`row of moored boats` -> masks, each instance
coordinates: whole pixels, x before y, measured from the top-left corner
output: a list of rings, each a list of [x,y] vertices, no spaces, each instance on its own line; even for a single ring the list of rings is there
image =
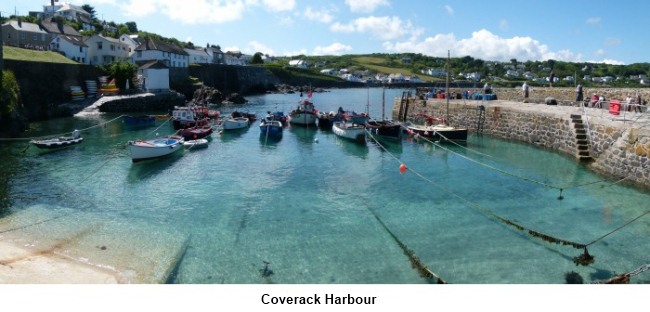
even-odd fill
[[[260,137],[275,140],[282,138],[283,130],[289,123],[304,126],[316,126],[326,130],[330,130],[339,137],[364,144],[367,136],[377,139],[400,141],[404,132],[438,141],[466,141],[468,129],[449,126],[444,119],[423,115],[419,116],[422,121],[420,124],[410,123],[402,123],[385,119],[373,119],[366,113],[347,112],[340,106],[337,112],[320,112],[314,108],[312,97],[300,101],[298,107],[286,115],[282,112],[269,112],[259,121]],[[234,111],[226,118],[221,118],[219,112],[191,106],[174,108],[171,116],[163,115],[122,116],[126,126],[145,126],[154,125],[157,119],[171,120],[176,132],[172,135],[146,140],[128,140],[127,145],[133,162],[164,157],[183,148],[195,148],[207,146],[214,131],[227,131],[247,128],[258,119],[255,113]],[[71,135],[39,140],[31,140],[32,144],[40,148],[49,149],[64,147],[81,143],[83,139],[79,130],[74,130]]]

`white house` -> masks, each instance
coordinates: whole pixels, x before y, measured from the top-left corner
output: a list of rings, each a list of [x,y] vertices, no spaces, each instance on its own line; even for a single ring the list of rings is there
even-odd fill
[[[401,83],[405,81],[404,75],[400,74],[402,73],[396,73],[398,74],[393,73],[388,76],[388,78],[387,82],[390,83]]]
[[[89,64],[94,65],[107,65],[113,62],[126,60],[128,57],[128,50],[127,45],[122,43],[120,40],[96,34],[83,41],[88,47],[88,54]]]
[[[53,2],[49,5],[43,5],[43,12],[37,12],[36,15],[39,19],[45,19],[57,16],[60,16],[70,21],[75,21],[81,23],[84,30],[91,30],[95,28],[92,24],[92,18],[90,14],[79,6],[68,3],[57,3]]]
[[[208,49],[202,49],[204,48],[194,49],[189,49],[185,48],[184,50],[188,55],[189,60],[189,64],[207,64],[211,63],[211,59],[206,50]]]
[[[242,66],[247,65],[247,58],[239,51],[227,51],[224,55],[224,64],[229,65],[237,65]]]
[[[168,68],[179,68],[188,67],[189,61],[188,53],[181,48],[173,44],[149,38],[145,38],[139,46],[135,49],[135,53],[131,57],[134,63],[139,64],[157,60],[163,62]]]
[[[169,75],[169,68],[161,61],[155,60],[146,63],[138,68],[138,74],[139,78],[142,83],[142,87],[144,91],[155,92],[165,92],[169,91],[170,82]]]
[[[308,68],[308,65],[306,61],[302,60],[290,60],[289,63],[289,65],[294,67],[301,68],[305,69]]]
[[[49,49],[53,51],[57,51],[62,53],[68,58],[80,63],[85,64],[89,64],[88,55],[88,47],[83,41],[80,37],[65,35],[57,35],[50,41],[49,45]]]
[[[225,55],[223,51],[222,52],[219,46],[215,46],[217,47],[212,47],[206,48],[206,51],[209,57],[210,63],[217,64],[224,64],[224,61]]]
[[[319,72],[322,74],[329,75],[336,75],[340,72],[338,70],[334,69],[323,69]]]
[[[120,42],[121,42],[127,46],[127,55],[130,59],[135,52],[135,49],[141,44],[140,40],[137,35],[132,35],[124,34],[119,37]]]

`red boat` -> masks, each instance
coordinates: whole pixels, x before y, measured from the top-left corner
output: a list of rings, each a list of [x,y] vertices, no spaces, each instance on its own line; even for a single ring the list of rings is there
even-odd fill
[[[211,126],[207,125],[205,126],[199,126],[187,128],[180,130],[179,129],[179,133],[185,140],[195,140],[207,137],[208,136],[213,133],[213,129]]]

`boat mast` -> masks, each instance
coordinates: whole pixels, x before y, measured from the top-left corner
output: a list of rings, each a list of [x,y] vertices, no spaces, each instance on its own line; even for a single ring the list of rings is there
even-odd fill
[[[449,118],[450,120],[449,113],[449,97],[450,93],[449,90],[450,70],[450,53],[448,49],[448,55],[446,75],[446,85],[445,89],[446,95],[445,93],[446,103],[446,114],[445,125],[449,125]]]
[[[382,120],[385,120],[385,88],[382,88]]]

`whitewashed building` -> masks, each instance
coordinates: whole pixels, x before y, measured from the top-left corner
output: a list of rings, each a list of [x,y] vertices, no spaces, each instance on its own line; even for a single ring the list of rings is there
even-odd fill
[[[189,56],[183,49],[173,44],[149,38],[145,38],[140,45],[136,48],[134,53],[131,56],[133,63],[140,64],[147,63],[153,61],[160,61],[170,68],[179,68],[188,67],[189,63]]]
[[[168,92],[170,84],[169,69],[162,61],[154,60],[144,64],[138,68],[138,77],[141,82],[143,91],[151,92]]]
[[[189,49],[185,48],[184,50],[188,55],[188,60],[189,64],[207,64],[211,63],[211,58],[209,54],[208,56],[207,49],[202,48],[196,49]]]
[[[88,55],[88,47],[80,37],[65,35],[57,35],[50,41],[49,45],[49,49],[53,51],[57,51],[61,53],[70,59],[83,64],[89,64]]]
[[[89,64],[94,65],[107,65],[113,62],[128,60],[128,49],[127,45],[122,43],[120,40],[95,34],[84,41],[88,48],[88,54]]]

